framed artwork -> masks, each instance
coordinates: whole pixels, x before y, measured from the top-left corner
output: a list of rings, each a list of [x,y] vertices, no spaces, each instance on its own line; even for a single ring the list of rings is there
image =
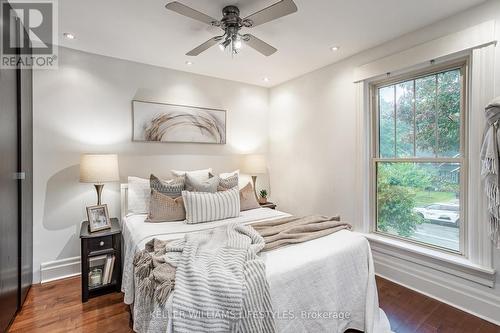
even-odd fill
[[[87,213],[89,225],[90,232],[93,232],[111,228],[111,222],[108,213],[107,204],[98,205],[87,207]]]
[[[152,142],[206,143],[221,144],[226,144],[226,111],[222,110],[188,106],[158,103],[134,100],[132,101],[133,117],[133,141]]]

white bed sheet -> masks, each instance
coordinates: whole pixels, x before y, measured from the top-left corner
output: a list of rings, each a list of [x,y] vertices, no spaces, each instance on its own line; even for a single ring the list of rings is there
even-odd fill
[[[278,332],[344,332],[349,327],[369,333],[381,333],[390,332],[390,325],[384,313],[379,307],[373,264],[369,243],[363,235],[344,230],[325,237],[263,253],[262,256],[266,263],[266,274],[269,282]],[[274,210],[262,208],[243,212],[239,217],[220,221],[198,224],[186,224],[182,222],[148,223],[144,222],[146,215],[130,215],[123,220],[123,232],[125,252],[122,290],[125,294],[125,304],[133,304],[135,295],[133,269],[132,263],[135,252],[144,248],[144,244],[152,238],[165,239],[181,238],[185,233],[210,229],[232,222],[247,224],[258,221],[274,219],[289,216],[289,214]],[[165,311],[158,309],[163,312],[156,323],[151,322],[144,324],[134,322],[134,328],[141,332],[171,332],[171,320],[165,317]],[[172,306],[168,301],[166,307]]]
[[[122,223],[125,255],[124,258],[124,268],[122,280],[122,290],[125,294],[124,302],[127,304],[132,304],[134,300],[134,293],[133,262],[134,254],[144,248],[145,243],[154,238],[165,240],[182,238],[185,233],[200,231],[209,229],[233,222],[240,223],[250,223],[258,221],[274,219],[289,216],[289,214],[275,210],[264,208],[260,208],[241,212],[239,217],[212,222],[193,224],[188,224],[183,221],[174,222],[152,223],[145,222],[146,214],[133,214],[127,215]]]

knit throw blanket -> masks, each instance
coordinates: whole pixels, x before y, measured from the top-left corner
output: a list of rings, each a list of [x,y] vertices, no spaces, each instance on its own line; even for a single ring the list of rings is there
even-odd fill
[[[137,254],[134,260],[136,280],[144,296],[148,299],[155,299],[163,305],[174,286],[172,317],[173,332],[275,332],[275,327],[268,284],[265,274],[265,263],[256,255],[264,246],[264,240],[253,228],[235,223],[200,233],[186,234],[184,239],[169,242],[165,242],[154,239],[148,243],[145,250]]]
[[[500,117],[500,97],[491,102],[486,108],[486,113],[487,127],[484,136],[481,152],[481,165],[482,163],[481,173],[484,183],[485,193],[488,201],[488,205],[490,229],[491,238],[496,247],[500,249],[500,203],[499,180],[500,165],[499,160],[500,151],[499,150],[500,134],[498,130]]]
[[[340,217],[309,216],[307,217],[291,217],[255,223],[250,226],[231,224],[200,233],[187,234],[184,239],[168,242],[154,239],[147,243],[144,250],[138,253],[134,258],[135,274],[141,293],[147,300],[154,299],[161,304],[165,303],[170,292],[175,288],[173,296],[174,332],[206,331],[211,332],[274,332],[275,328],[272,316],[272,309],[264,262],[256,255],[261,251],[273,250],[286,245],[299,243],[325,236],[344,229],[351,230],[349,223],[340,222]],[[248,315],[257,313],[265,316]]]

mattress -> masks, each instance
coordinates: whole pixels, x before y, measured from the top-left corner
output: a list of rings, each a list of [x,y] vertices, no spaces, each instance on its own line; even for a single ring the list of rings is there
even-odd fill
[[[266,263],[266,274],[269,282],[277,329],[281,332],[343,332],[347,329],[351,328],[367,332],[390,332],[390,326],[386,316],[379,306],[372,259],[369,243],[363,235],[345,230],[307,242],[284,247],[260,254]],[[233,222],[245,224],[291,216],[286,213],[265,208],[243,211],[239,217],[213,222],[197,224],[187,224],[183,222],[145,223],[146,215],[130,215],[123,220],[123,232],[125,252],[122,290],[125,294],[124,300],[126,304],[142,301],[141,294],[135,287],[132,262],[135,252],[143,249],[145,243],[153,238],[164,239],[175,239],[183,237],[185,233],[202,231]],[[153,314],[140,314],[133,310],[134,322],[134,330],[138,332],[170,332],[172,327],[169,315],[171,304],[171,297],[164,307],[156,306]]]

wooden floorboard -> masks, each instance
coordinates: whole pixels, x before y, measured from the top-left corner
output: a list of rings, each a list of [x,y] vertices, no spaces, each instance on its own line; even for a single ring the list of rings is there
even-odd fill
[[[128,307],[123,302],[123,296],[119,293],[114,293],[90,299],[87,303],[81,303],[80,278],[71,278],[41,285],[34,285],[29,292],[25,304],[8,331],[12,333],[51,332],[88,332],[92,333],[133,332],[130,326],[130,315]],[[434,333],[439,332],[448,333],[500,333],[500,327],[428,297],[381,278],[377,277],[377,283],[381,308],[385,311],[391,323],[393,331],[400,333]]]
[[[398,333],[407,333],[414,332],[419,333],[436,332],[465,333],[484,333],[489,332],[496,333],[500,333],[500,327],[460,310],[384,279],[377,277],[377,283],[380,307],[385,311],[391,323],[391,328]]]

